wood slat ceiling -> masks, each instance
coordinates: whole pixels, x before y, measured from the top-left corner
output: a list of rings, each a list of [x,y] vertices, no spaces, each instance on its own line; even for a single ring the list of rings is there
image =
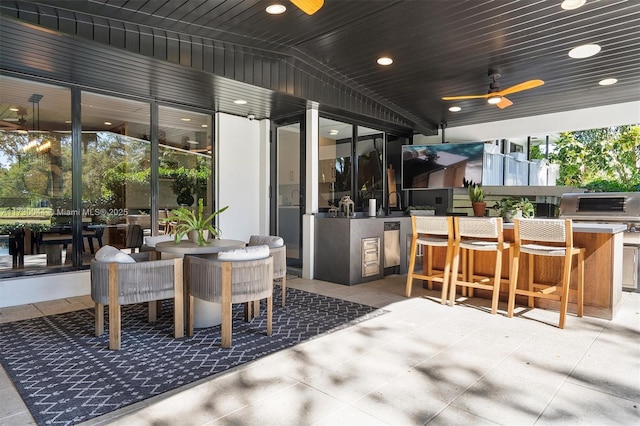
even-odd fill
[[[271,17],[263,9],[272,2],[252,0],[99,0],[83,1],[43,0],[28,2],[1,2],[0,14],[133,52],[221,76],[210,92],[205,92],[217,110],[234,114],[254,113],[258,118],[278,118],[303,108],[305,99],[318,102],[321,110],[341,111],[430,133],[443,121],[450,127],[475,124],[640,100],[640,1],[589,0],[578,10],[562,10],[560,0],[494,1],[429,0],[417,1],[326,0],[323,9],[309,17],[287,1],[285,14]],[[544,86],[508,96],[514,105],[502,110],[479,99],[454,102],[440,100],[444,96],[487,93],[489,68],[499,68],[501,89],[532,79],[544,79]],[[572,48],[585,43],[600,43],[602,51],[590,59],[570,59],[566,53]],[[394,64],[381,68],[374,60],[381,55],[392,56]],[[230,102],[240,96],[248,98],[250,105],[239,107]],[[619,83],[605,87],[597,85],[600,79],[617,78]],[[463,110],[452,114],[447,108],[455,103]]]

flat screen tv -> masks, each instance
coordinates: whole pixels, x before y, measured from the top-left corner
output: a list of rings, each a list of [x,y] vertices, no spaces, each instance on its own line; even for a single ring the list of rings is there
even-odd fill
[[[482,184],[482,178],[484,143],[479,141],[474,143],[455,143],[420,145],[402,145],[402,190],[462,187],[477,183]]]

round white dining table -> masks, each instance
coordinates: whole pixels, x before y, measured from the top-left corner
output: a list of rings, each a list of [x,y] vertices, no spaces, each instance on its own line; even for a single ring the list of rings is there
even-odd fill
[[[208,244],[200,246],[189,240],[183,240],[176,244],[174,241],[167,241],[156,243],[154,248],[158,252],[179,255],[183,257],[187,255],[209,255],[216,254],[222,251],[245,247],[246,243],[240,240],[224,239],[217,239],[213,240],[209,240]],[[194,328],[203,328],[210,327],[221,324],[221,304],[207,301],[198,298],[194,298]],[[186,293],[186,279],[184,280],[185,290],[184,297],[186,302],[188,296]]]

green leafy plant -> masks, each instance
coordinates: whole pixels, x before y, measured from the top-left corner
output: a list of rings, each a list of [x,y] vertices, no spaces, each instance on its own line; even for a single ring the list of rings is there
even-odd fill
[[[204,203],[202,198],[198,198],[198,209],[194,211],[188,208],[182,207],[172,210],[168,217],[162,220],[163,223],[169,222],[175,224],[173,229],[174,235],[174,240],[176,244],[180,242],[184,236],[194,230],[197,234],[197,244],[201,246],[207,243],[207,239],[205,238],[204,231],[208,231],[215,237],[219,236],[220,232],[219,228],[213,225],[213,219],[219,214],[227,210],[229,206],[226,206],[214,212],[207,216],[204,213]]]
[[[528,198],[506,197],[495,203],[493,207],[498,213],[502,218],[508,218],[508,214],[509,215],[513,216],[517,211],[521,211],[524,218],[533,217],[535,209],[533,204]]]
[[[472,203],[475,202],[484,202],[485,194],[485,193],[480,184],[475,184],[468,187],[468,191],[469,197]]]

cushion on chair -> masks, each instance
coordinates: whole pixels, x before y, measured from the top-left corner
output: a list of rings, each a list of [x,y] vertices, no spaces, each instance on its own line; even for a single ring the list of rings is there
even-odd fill
[[[135,259],[129,255],[112,246],[106,245],[97,251],[95,255],[95,259],[100,262],[105,262],[128,263],[135,263]]]
[[[271,248],[275,248],[284,246],[284,241],[282,237],[276,236],[265,236],[251,235],[249,242],[249,246],[262,245],[267,245]]]
[[[225,261],[235,261],[254,260],[267,258],[270,254],[268,245],[258,245],[254,246],[249,246],[241,248],[225,251],[218,253],[218,260]]]

